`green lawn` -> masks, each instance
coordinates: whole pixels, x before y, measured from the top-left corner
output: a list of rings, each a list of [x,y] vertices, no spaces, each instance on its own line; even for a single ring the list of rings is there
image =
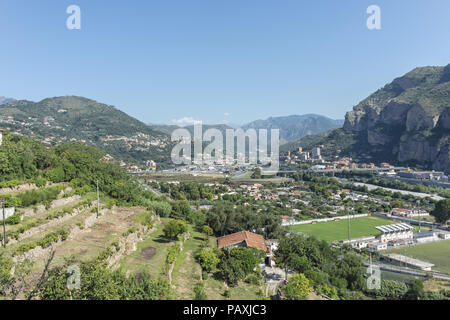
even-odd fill
[[[290,227],[290,231],[294,233],[303,233],[314,236],[318,239],[330,242],[347,239],[348,237],[348,221],[345,219],[340,221],[324,222],[313,224],[299,225]],[[376,217],[363,217],[365,218],[350,219],[350,234],[351,238],[356,238],[366,236],[374,236],[380,233],[375,227],[378,226],[396,223],[394,221]]]
[[[426,261],[437,265],[432,269],[444,272],[450,274],[450,240],[444,240],[446,241],[441,241],[423,244],[403,248],[393,249],[386,252],[393,252],[407,256]]]
[[[157,225],[155,231],[151,233],[147,239],[137,244],[137,250],[124,258],[121,262],[120,269],[125,272],[131,272],[136,274],[142,272],[147,272],[152,276],[157,277],[163,275],[163,270],[167,253],[167,247],[175,243],[165,240],[163,237],[163,225],[169,221],[169,219],[161,219],[162,223]],[[151,247],[155,248],[155,255],[149,259],[142,255],[142,249],[146,248]]]

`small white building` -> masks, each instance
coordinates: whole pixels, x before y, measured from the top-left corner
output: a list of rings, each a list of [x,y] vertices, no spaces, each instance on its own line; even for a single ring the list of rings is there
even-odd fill
[[[429,231],[427,232],[421,232],[417,233],[414,235],[414,239],[417,243],[421,243],[432,242],[438,240],[438,233],[434,231]]]
[[[355,239],[345,240],[341,240],[340,243],[343,244],[349,244],[353,247],[351,248],[360,249],[367,248],[369,243],[370,243],[375,240],[375,237],[373,236],[365,236],[367,237],[353,238]]]
[[[387,250],[387,243],[384,243],[379,241],[375,241],[370,243],[369,242],[368,247],[372,252],[377,251]]]
[[[440,232],[439,234],[438,232],[438,237],[441,239],[446,240],[450,239],[450,232]]]

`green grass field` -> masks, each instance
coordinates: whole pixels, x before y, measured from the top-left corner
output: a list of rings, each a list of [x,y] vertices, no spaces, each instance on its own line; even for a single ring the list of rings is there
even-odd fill
[[[435,264],[434,270],[438,270],[450,274],[450,240],[444,240],[446,241],[441,241],[423,244],[403,248],[393,249],[386,252],[393,252],[407,256],[426,261]]]
[[[324,240],[331,243],[335,241],[347,239],[348,237],[348,222],[346,219],[339,221],[325,222],[314,224],[299,225],[290,227],[290,231],[294,233],[303,233],[314,236],[320,240]],[[363,217],[365,218],[350,219],[350,234],[351,238],[356,238],[366,236],[374,236],[380,233],[375,227],[378,226],[396,223],[393,221],[376,217]]]

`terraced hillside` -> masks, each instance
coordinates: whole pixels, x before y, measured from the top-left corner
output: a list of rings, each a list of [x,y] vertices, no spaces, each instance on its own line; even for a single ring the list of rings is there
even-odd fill
[[[5,247],[0,247],[0,299],[192,299],[195,287],[201,283],[209,298],[215,299],[255,297],[264,288],[259,285],[242,282],[229,290],[218,272],[208,274],[203,271],[195,255],[206,247],[215,250],[215,237],[206,239],[206,235],[198,231],[202,226],[192,220],[192,215],[203,215],[188,205],[189,210],[146,189],[145,184],[126,174],[123,169],[105,159],[105,153],[97,149],[76,143],[64,143],[48,148],[38,141],[7,133],[0,149],[0,157],[3,161],[0,167],[0,195],[9,211],[14,207],[15,212],[5,220],[7,230],[1,232],[0,237],[5,237]],[[187,226],[183,236],[169,237],[166,233],[166,226],[179,221],[180,207],[187,215],[183,221]],[[71,270],[81,270],[80,289],[72,290],[67,285]],[[165,207],[171,217],[160,219],[156,211]],[[203,189],[204,197],[209,194]]]

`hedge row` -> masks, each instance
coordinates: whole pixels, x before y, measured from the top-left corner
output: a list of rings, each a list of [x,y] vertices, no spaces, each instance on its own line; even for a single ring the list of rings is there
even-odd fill
[[[61,229],[54,232],[50,233],[49,233],[42,238],[36,242],[31,242],[23,244],[22,244],[16,249],[15,254],[22,254],[39,246],[43,248],[47,248],[48,247],[52,244],[57,242],[61,239],[63,241],[65,241],[68,237],[69,233],[66,229]]]

